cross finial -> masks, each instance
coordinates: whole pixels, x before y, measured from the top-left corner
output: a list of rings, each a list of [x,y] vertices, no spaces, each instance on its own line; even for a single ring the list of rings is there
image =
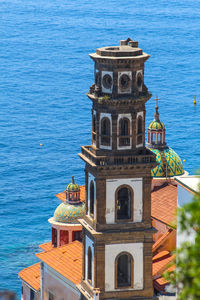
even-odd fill
[[[160,97],[159,99],[157,95],[155,99],[152,99],[156,101],[156,107],[158,107],[158,102],[160,99]]]
[[[159,117],[158,108],[158,101],[161,100],[157,97],[159,96],[156,96],[156,99],[152,99],[156,101],[156,105],[155,109],[156,111],[154,115],[155,119],[155,120],[159,121]]]

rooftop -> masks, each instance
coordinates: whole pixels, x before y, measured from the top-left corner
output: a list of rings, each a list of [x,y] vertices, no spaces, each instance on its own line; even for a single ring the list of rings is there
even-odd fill
[[[177,177],[175,179],[178,184],[183,186],[185,188],[190,190],[188,191],[195,192],[199,192],[200,182],[200,176],[190,175],[187,176]]]
[[[75,241],[73,242],[57,248],[52,248],[51,250],[36,254],[37,257],[42,261],[69,280],[75,284],[79,284],[81,282],[82,270],[82,245],[79,241]],[[66,266],[65,268],[62,266]]]
[[[40,262],[26,268],[19,272],[18,276],[35,290],[35,291],[39,291],[40,289]]]
[[[166,182],[162,185],[154,188],[154,189],[151,193],[151,214],[152,218],[154,218],[168,225],[173,226],[175,225],[176,218],[177,200],[177,186],[173,184],[170,182],[168,183]]]

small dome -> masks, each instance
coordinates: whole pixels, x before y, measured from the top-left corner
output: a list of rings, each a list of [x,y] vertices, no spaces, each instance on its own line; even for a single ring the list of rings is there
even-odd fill
[[[149,124],[148,129],[155,130],[164,130],[165,128],[164,123],[159,120],[154,120]]]
[[[66,191],[71,192],[79,192],[80,190],[80,188],[78,184],[71,182],[73,183],[68,184],[66,190]]]
[[[153,177],[168,177],[179,176],[184,174],[184,169],[180,158],[176,152],[172,149],[168,147],[167,147],[163,149],[150,149],[152,152],[156,154],[156,160],[159,165],[154,168],[151,172]],[[166,170],[166,163],[167,165],[167,173]]]
[[[56,209],[54,213],[54,219],[56,222],[67,223],[75,224],[79,223],[78,220],[78,219],[83,217],[85,213],[85,204],[81,202],[81,203],[74,205],[63,202],[65,203],[61,203]]]

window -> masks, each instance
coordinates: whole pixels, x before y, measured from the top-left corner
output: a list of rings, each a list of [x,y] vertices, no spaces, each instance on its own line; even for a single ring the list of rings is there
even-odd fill
[[[141,116],[139,116],[137,120],[137,143],[138,145],[143,143],[143,120]]]
[[[137,130],[138,130],[137,134],[142,134],[143,131],[142,128],[143,123],[142,125],[143,121],[142,123],[142,117],[139,117],[137,122],[138,122]]]
[[[92,180],[90,183],[90,215],[94,215],[94,184]]]
[[[87,278],[89,279],[87,280],[91,282],[92,280],[92,254],[91,247],[89,247],[88,250],[88,264],[87,269],[88,273],[86,274],[88,274]]]
[[[130,123],[129,119],[125,118],[121,119],[120,118],[119,127],[119,136],[120,134],[119,141],[119,146],[129,146],[130,144]]]
[[[48,300],[54,300],[55,298],[53,293],[49,291],[48,296]]]
[[[128,253],[122,253],[116,258],[115,267],[115,275],[116,281],[115,279],[116,284],[116,288],[132,287],[133,285],[133,260],[132,255],[131,255]]]
[[[133,193],[131,189],[125,186],[126,187],[122,187],[116,191],[116,221],[125,220],[131,220],[132,218],[132,211],[133,203],[132,205],[133,199]]]
[[[103,145],[110,146],[110,120],[107,118],[103,118],[101,121],[101,144]]]
[[[60,230],[60,246],[67,244],[68,244],[69,240],[69,234],[67,230]]]
[[[52,227],[52,243],[54,247],[57,247],[57,229],[56,229]]]
[[[31,289],[30,290],[30,300],[34,300],[35,298],[35,291]]]
[[[92,121],[92,133],[93,141],[96,141],[96,115],[93,114]]]
[[[80,241],[81,243],[82,241],[82,231],[74,231],[73,234],[73,241],[76,240]]]

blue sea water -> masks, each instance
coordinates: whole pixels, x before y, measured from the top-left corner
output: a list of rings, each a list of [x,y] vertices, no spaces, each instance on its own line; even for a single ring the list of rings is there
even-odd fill
[[[132,38],[139,41],[140,47],[152,56],[146,64],[145,75],[145,82],[152,94],[160,98],[160,117],[167,127],[167,142],[185,161],[184,165],[186,170],[192,173],[200,166],[200,88],[199,84],[200,76],[200,0],[137,1],[115,0],[78,0],[74,1],[62,0],[0,0],[0,7],[0,167],[0,238],[0,289],[12,289],[20,296],[20,283],[17,274],[21,269],[38,261],[34,255],[38,250],[39,244],[50,240],[50,227],[47,221],[59,203],[54,194],[63,191],[73,174],[79,184],[84,184],[84,165],[77,156],[81,145],[88,145],[91,140],[91,102],[85,95],[93,81],[93,64],[88,55],[98,47],[119,44],[120,39]],[[155,101],[150,100],[147,105],[146,125],[153,119]],[[193,95],[197,95],[197,106],[193,106]]]

